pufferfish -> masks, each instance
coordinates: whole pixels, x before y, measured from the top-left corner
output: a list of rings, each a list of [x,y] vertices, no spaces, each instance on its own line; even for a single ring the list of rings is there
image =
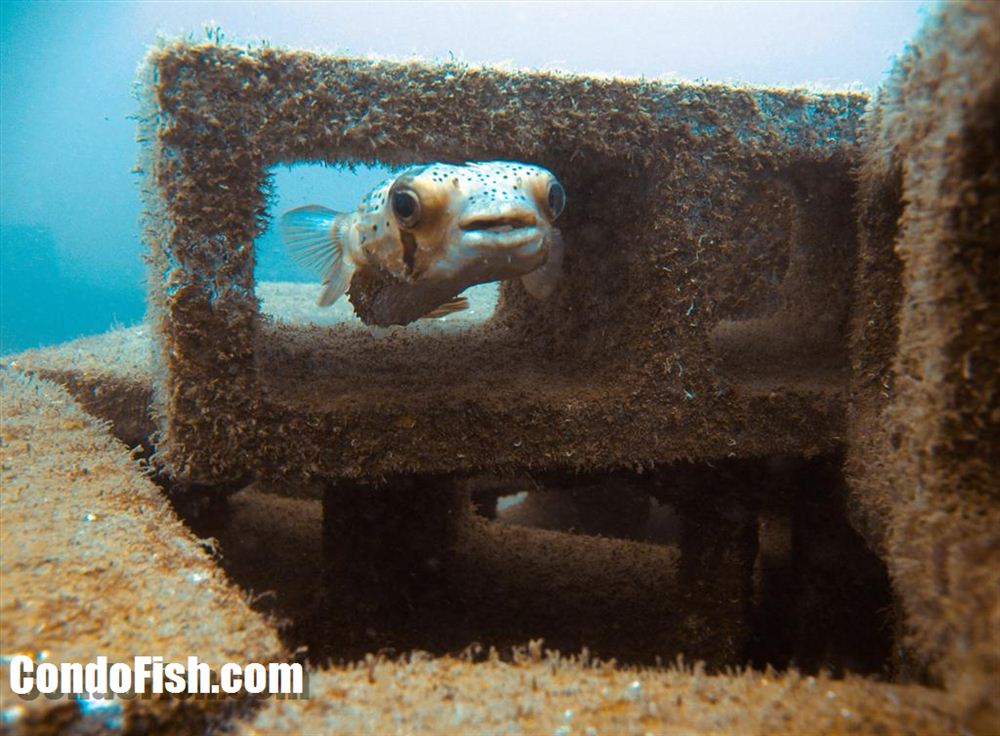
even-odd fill
[[[341,213],[313,204],[288,211],[281,219],[281,234],[292,257],[321,276],[322,284],[317,304],[329,307],[348,290],[358,316],[366,323],[382,326],[394,324],[404,325],[422,317],[437,317],[465,309],[469,302],[458,294],[473,285],[519,277],[526,290],[536,299],[545,299],[555,290],[561,274],[564,248],[562,238],[554,223],[566,206],[566,191],[553,174],[543,167],[516,162],[496,161],[459,164],[436,163],[414,166],[385,181],[368,193],[354,213]]]

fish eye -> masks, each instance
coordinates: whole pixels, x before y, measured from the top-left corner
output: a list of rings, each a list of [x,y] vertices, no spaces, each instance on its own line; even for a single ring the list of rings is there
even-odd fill
[[[400,225],[404,227],[413,227],[419,221],[421,214],[421,207],[419,198],[413,190],[407,189],[400,189],[392,194],[392,210]]]
[[[547,197],[547,204],[553,220],[559,217],[565,207],[566,201],[566,194],[564,189],[559,182],[553,180],[549,185]]]

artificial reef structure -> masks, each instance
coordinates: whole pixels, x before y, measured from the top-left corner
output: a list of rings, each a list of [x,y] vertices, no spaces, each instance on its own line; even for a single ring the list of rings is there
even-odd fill
[[[1000,10],[993,4],[955,3],[933,16],[876,95],[605,78],[416,62],[405,63],[186,41],[155,47],[142,69],[141,164],[150,261],[149,318],[141,327],[9,357],[4,368],[4,546],[2,651],[45,651],[53,659],[158,648],[164,640],[234,660],[301,659],[312,663],[308,701],[123,700],[111,725],[129,731],[229,726],[251,733],[279,728],[380,732],[404,724],[415,731],[656,731],[679,725],[692,732],[995,732],[1000,726],[1000,93]],[[305,161],[399,164],[492,159],[531,160],[557,173],[567,190],[565,279],[541,307],[515,283],[504,284],[492,319],[387,329],[290,323],[262,310],[253,243],[267,222],[271,167]],[[35,732],[92,727],[96,715],[73,701],[16,701],[9,727]],[[533,523],[510,524],[495,499],[527,489]],[[141,468],[109,432],[144,456]]]

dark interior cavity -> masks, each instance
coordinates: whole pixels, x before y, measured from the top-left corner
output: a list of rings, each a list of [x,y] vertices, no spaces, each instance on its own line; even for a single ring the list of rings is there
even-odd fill
[[[315,663],[351,661],[371,652],[396,655],[419,649],[435,653],[486,652],[492,647],[509,656],[511,648],[541,637],[546,646],[631,664],[654,665],[701,652],[712,670],[745,666],[890,676],[894,610],[886,568],[846,522],[841,457],[828,456],[810,460],[776,456],[762,459],[665,466],[641,473],[480,476],[460,480],[444,477],[400,477],[376,486],[340,483],[324,486],[322,500],[289,496],[288,490],[253,485],[224,500],[179,507],[197,535],[210,540],[230,578],[248,592],[255,608],[275,618],[288,649]]]

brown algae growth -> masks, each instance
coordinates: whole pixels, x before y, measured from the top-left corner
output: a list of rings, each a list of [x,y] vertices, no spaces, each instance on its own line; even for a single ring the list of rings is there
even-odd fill
[[[309,699],[264,702],[133,700],[115,712],[124,730],[359,731],[574,733],[996,733],[1000,728],[1000,418],[1000,252],[998,241],[1000,7],[956,2],[940,9],[872,101],[862,95],[592,78],[176,42],[151,51],[143,73],[146,234],[152,261],[149,326],[14,356],[3,371],[2,653],[43,651],[53,660],[158,652],[239,661],[309,657]],[[271,166],[299,161],[412,163],[496,159],[530,161],[558,173],[572,203],[559,221],[567,245],[563,280],[541,310],[518,283],[504,284],[493,320],[373,331],[354,323],[296,324],[261,313],[253,276],[253,242],[264,224]],[[3,691],[4,729],[29,734],[95,726],[73,701],[20,700]],[[262,285],[270,313],[292,313],[300,291]],[[148,457],[160,488],[112,434]]]

